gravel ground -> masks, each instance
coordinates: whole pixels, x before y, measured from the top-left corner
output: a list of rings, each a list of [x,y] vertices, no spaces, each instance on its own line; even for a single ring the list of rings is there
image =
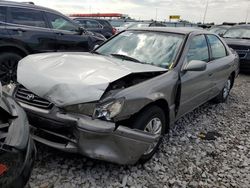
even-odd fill
[[[250,75],[240,75],[237,80],[233,89],[230,97],[226,103],[217,105],[210,102],[190,113],[176,122],[169,134],[164,137],[164,142],[159,151],[150,161],[143,165],[129,166],[122,166],[94,160],[77,155],[67,154],[53,150],[44,146],[38,145],[38,158],[31,177],[30,186],[43,188],[52,187],[62,188],[81,187],[147,187],[151,188],[164,187],[221,187],[219,188],[228,187],[250,188],[250,79]],[[218,133],[214,140],[208,140],[210,135],[206,138],[207,132]]]

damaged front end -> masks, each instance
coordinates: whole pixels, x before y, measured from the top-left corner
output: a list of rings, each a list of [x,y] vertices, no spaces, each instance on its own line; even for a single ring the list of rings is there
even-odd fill
[[[31,138],[29,134],[29,126],[26,115],[22,109],[6,94],[0,91],[0,183],[0,187],[6,188],[19,187],[24,187],[29,179],[35,158],[35,147]],[[0,89],[1,91],[1,83],[0,85]]]
[[[22,85],[18,86],[15,93],[15,97],[21,106],[26,110],[32,129],[32,133],[34,140],[60,150],[71,152],[79,153],[92,158],[108,161],[120,164],[132,164],[136,163],[147,149],[155,142],[159,139],[160,135],[157,135],[133,128],[131,125],[120,123],[133,115],[135,108],[129,112],[129,104],[126,96],[116,97],[115,95],[126,89],[139,85],[144,82],[167,72],[167,69],[156,67],[150,65],[138,64],[128,61],[120,60],[104,56],[102,57],[92,54],[70,53],[56,54],[51,53],[46,55],[35,55],[29,56],[20,61],[18,69],[18,80]],[[145,101],[139,100],[133,104],[139,107],[145,106]],[[36,82],[32,81],[36,78]]]

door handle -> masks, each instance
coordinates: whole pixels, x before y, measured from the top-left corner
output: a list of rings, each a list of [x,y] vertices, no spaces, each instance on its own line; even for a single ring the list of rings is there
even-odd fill
[[[63,33],[59,32],[55,33],[58,35],[65,35]]]
[[[214,73],[209,73],[209,76],[210,78],[213,74]]]
[[[21,32],[25,32],[27,31],[21,28],[15,28],[11,30]]]

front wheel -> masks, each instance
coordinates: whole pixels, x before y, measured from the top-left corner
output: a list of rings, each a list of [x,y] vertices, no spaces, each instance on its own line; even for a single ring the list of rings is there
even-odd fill
[[[166,118],[164,113],[162,109],[160,107],[156,106],[150,106],[140,112],[135,119],[133,126],[133,128],[134,128],[158,135],[162,135],[165,133]],[[158,140],[150,145],[144,153],[140,159],[139,162],[144,163],[151,159],[152,157],[156,152],[158,148],[162,141],[162,136]]]
[[[230,93],[233,83],[232,76],[230,76],[226,82],[223,88],[219,94],[215,99],[215,102],[220,103],[222,103],[226,101]]]
[[[0,83],[1,81],[3,85],[13,82],[16,82],[17,78],[17,69],[18,61],[22,59],[23,58],[19,55],[14,53],[5,52],[0,54]]]

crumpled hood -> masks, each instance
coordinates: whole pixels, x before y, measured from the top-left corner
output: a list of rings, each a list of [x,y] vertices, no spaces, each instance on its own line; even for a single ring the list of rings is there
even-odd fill
[[[148,72],[163,71],[167,71],[167,69],[149,65],[132,62],[110,57],[88,53],[74,52],[67,53],[47,53],[30,55],[23,59],[19,62],[17,74],[18,82],[37,95],[52,102],[58,106],[64,106],[95,101],[99,100],[110,83],[116,80],[132,73]]]

